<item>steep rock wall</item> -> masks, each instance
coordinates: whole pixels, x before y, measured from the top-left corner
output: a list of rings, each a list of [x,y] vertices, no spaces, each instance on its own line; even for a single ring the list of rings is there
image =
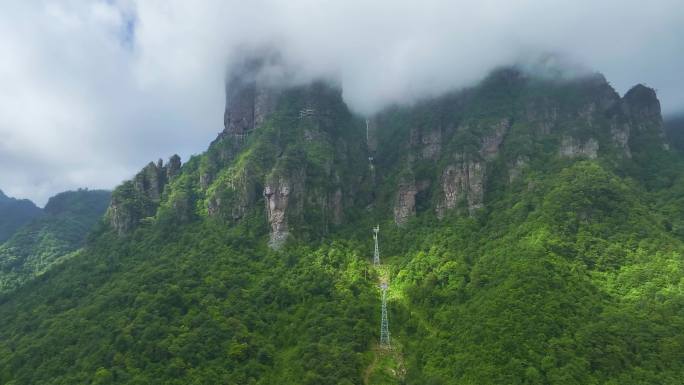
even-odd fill
[[[160,158],[157,163],[151,162],[146,166],[130,181],[125,182],[114,190],[110,204],[106,214],[107,219],[111,227],[115,229],[118,234],[122,235],[130,232],[138,226],[143,218],[155,216],[167,184],[180,173],[181,161],[179,155],[173,155],[166,166]]]

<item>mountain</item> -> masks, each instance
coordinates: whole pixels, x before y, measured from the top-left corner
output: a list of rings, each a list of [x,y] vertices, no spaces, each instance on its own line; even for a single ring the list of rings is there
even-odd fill
[[[343,101],[341,89],[323,82],[294,87],[271,87],[258,74],[265,61],[252,60],[228,80],[224,129],[206,151],[182,163],[178,157],[150,164],[114,191],[103,226],[96,229],[86,246],[64,262],[12,293],[0,297],[0,383],[184,384],[188,383],[293,384],[679,384],[684,374],[684,302],[682,254],[684,250],[684,159],[669,148],[655,91],[639,84],[620,97],[600,74],[571,79],[535,77],[513,67],[497,70],[476,86],[408,106],[393,106],[367,119],[352,114]],[[391,348],[380,344],[381,284],[389,284],[386,293]],[[372,228],[379,224],[380,266],[373,266]]]
[[[110,202],[111,192],[100,190],[81,190],[64,192],[51,197],[43,210],[43,214],[16,230],[12,237],[0,245],[0,292],[11,290],[37,275],[41,274],[69,256],[74,251],[83,246],[87,235],[101,219]]]
[[[8,197],[0,190],[0,242],[7,240],[18,228],[35,218],[41,215],[41,209],[37,207],[34,203],[26,199],[21,200]]]

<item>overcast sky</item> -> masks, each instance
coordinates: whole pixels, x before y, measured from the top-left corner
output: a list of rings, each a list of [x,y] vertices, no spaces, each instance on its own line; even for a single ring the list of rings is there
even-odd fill
[[[0,189],[12,196],[30,198],[42,206],[53,193],[82,187],[110,189],[132,175],[150,160],[179,153],[185,161],[190,154],[202,152],[222,128],[225,69],[239,47],[277,47],[300,81],[322,76],[339,78],[347,101],[357,113],[369,114],[389,103],[408,102],[453,88],[472,85],[494,67],[526,60],[546,52],[558,53],[589,68],[603,72],[621,94],[639,81],[657,89],[665,114],[684,110],[684,3],[680,0],[566,0],[496,0],[442,1],[360,0],[316,1],[282,0],[204,1],[168,0],[50,1],[0,0]]]

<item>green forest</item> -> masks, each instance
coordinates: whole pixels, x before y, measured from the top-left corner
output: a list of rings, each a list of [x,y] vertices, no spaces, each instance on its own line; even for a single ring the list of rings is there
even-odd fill
[[[368,123],[348,110],[339,91],[321,84],[285,91],[270,118],[246,137],[221,135],[205,153],[191,158],[179,168],[153,164],[114,191],[108,214],[92,223],[93,231],[63,260],[0,296],[0,384],[406,384],[425,385],[478,384],[681,384],[684,371],[684,158],[677,150],[666,146],[659,109],[652,115],[655,94],[640,85],[621,98],[601,76],[575,81],[531,79],[509,69],[493,74],[478,86],[406,107],[391,107],[376,118],[377,149],[365,150]],[[380,279],[387,279],[391,349],[380,345]],[[281,248],[269,247],[276,221],[282,208],[290,236]],[[447,209],[447,176],[460,173],[459,199]],[[404,194],[414,188],[414,207],[405,222],[397,223]],[[373,266],[372,226],[380,225],[381,266]],[[630,125],[629,154],[615,138],[615,127]],[[561,149],[569,136],[580,142],[569,157]],[[431,135],[439,127],[440,151],[436,156]],[[298,115],[303,108],[317,111],[313,118]],[[597,153],[587,150],[590,137],[598,143]],[[488,139],[505,130],[497,147]],[[0,267],[9,260],[0,248]],[[69,229],[68,219],[55,226]]]
[[[110,192],[102,190],[91,190],[82,189],[75,191],[69,191],[57,194],[49,199],[44,209],[39,211],[39,215],[27,223],[15,230],[6,242],[0,244],[0,293],[13,290],[35,277],[52,268],[52,266],[69,258],[71,254],[83,246],[88,235],[95,225],[99,223],[110,201]]]

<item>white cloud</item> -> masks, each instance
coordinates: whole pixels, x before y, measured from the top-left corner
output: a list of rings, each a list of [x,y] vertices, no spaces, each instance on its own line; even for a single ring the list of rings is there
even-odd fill
[[[560,52],[591,68],[602,71],[621,93],[639,81],[657,88],[666,113],[684,107],[684,80],[679,74],[684,65],[684,7],[679,0],[658,0],[646,3],[632,0],[518,1],[493,0],[469,1],[254,0],[250,1],[113,0],[107,1],[66,0],[62,1],[0,1],[0,187],[9,194],[33,199],[41,203],[57,191],[84,186],[111,188],[155,157],[201,152],[221,128],[223,108],[223,82],[225,66],[239,47],[270,45],[278,48],[301,81],[320,76],[336,76],[343,85],[345,98],[356,111],[367,114],[390,102],[406,102],[474,83],[494,67],[547,51]]]

